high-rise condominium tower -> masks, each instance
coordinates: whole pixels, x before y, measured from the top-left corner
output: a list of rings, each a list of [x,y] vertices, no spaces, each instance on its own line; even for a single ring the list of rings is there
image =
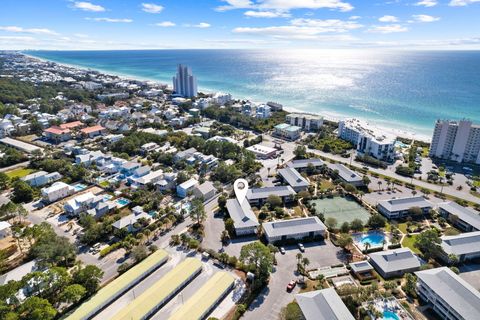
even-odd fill
[[[197,78],[193,75],[190,67],[179,64],[177,70],[176,76],[173,77],[173,83],[174,91],[178,94],[188,98],[197,96]]]

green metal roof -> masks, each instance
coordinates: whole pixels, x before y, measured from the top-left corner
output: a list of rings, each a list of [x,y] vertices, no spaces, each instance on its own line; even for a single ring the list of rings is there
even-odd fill
[[[211,278],[182,306],[168,319],[171,320],[197,320],[202,319],[205,315],[221,297],[225,294],[227,290],[231,288],[234,282],[234,277],[227,272],[222,271],[217,273]]]
[[[90,318],[101,308],[109,304],[114,297],[129,287],[134,282],[157,264],[166,262],[168,258],[168,253],[163,250],[157,250],[140,263],[133,267],[101,289],[91,298],[85,302],[70,315],[65,319],[70,320],[81,320]]]
[[[116,320],[137,320],[144,319],[149,315],[151,311],[158,307],[159,305],[164,303],[166,299],[176,293],[179,289],[181,287],[198,273],[201,271],[202,265],[200,260],[193,258],[186,258],[186,259],[169,272],[159,280],[147,289],[137,298],[126,307],[119,311],[113,318]]]

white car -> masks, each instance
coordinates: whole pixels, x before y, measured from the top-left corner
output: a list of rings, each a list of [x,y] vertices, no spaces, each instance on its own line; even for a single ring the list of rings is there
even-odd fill
[[[305,249],[303,244],[302,243],[298,243],[298,247],[301,252],[305,252]]]

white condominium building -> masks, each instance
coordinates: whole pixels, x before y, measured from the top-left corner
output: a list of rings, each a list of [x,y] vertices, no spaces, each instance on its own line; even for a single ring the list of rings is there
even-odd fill
[[[323,117],[315,115],[307,114],[292,113],[287,115],[286,116],[286,122],[293,126],[297,126],[307,131],[318,131],[321,127],[323,124]]]
[[[434,130],[429,155],[432,157],[447,159],[460,162],[480,163],[480,125],[475,125],[469,120],[452,121],[448,120],[437,120]]]
[[[193,97],[197,96],[197,81],[196,77],[192,73],[192,71],[190,67],[179,64],[177,71],[176,76],[173,77],[173,86],[176,93],[185,97]]]
[[[392,135],[380,132],[381,131],[365,122],[356,119],[350,119],[339,122],[338,131],[337,135],[342,139],[351,142],[356,148],[358,152],[371,156],[384,161],[392,161],[395,156],[395,147],[396,137]]]

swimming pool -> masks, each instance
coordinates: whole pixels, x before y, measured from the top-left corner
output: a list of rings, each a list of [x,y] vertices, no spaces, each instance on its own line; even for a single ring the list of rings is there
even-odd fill
[[[125,198],[119,198],[115,200],[115,204],[116,202],[118,207],[123,207],[129,204],[130,202],[131,201]]]
[[[79,183],[72,186],[74,187],[76,192],[78,192],[82,191],[88,187],[84,184]]]
[[[383,246],[385,241],[389,242],[386,236],[383,232],[368,232],[366,233],[362,233],[354,235],[354,241],[360,249],[364,250],[367,242],[368,243],[369,243],[370,248],[379,247]]]
[[[385,310],[383,313],[383,315],[382,320],[400,320],[400,318],[396,313],[391,311]]]

